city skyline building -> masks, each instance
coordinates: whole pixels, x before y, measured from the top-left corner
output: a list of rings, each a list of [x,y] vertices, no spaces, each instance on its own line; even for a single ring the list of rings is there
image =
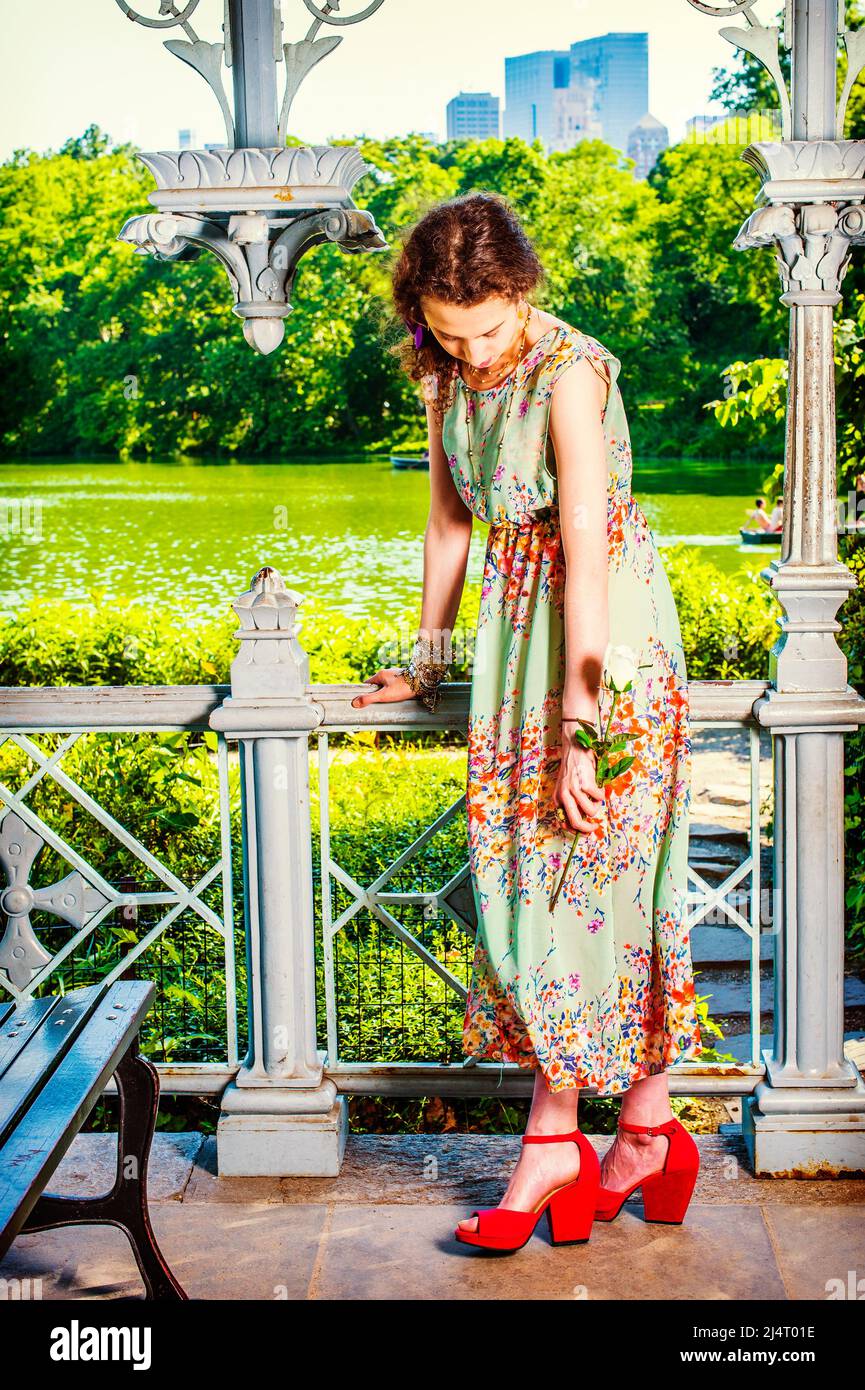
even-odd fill
[[[462,91],[449,102],[446,109],[447,140],[500,138],[500,98],[488,92],[466,92]]]
[[[605,35],[572,43],[570,50],[570,84],[578,88],[591,83],[595,95],[596,113],[606,142],[626,153],[631,131],[649,111],[649,56],[647,32],[612,32]]]
[[[566,50],[545,50],[505,58],[505,97],[504,130],[506,138],[517,137],[531,143],[539,139],[546,148],[551,148],[556,138],[561,118],[561,98],[558,94],[567,92],[570,86],[570,53]]]
[[[648,113],[648,34],[644,32],[611,33],[573,43],[569,49],[537,51],[505,58],[505,86],[504,135],[523,138],[529,143],[539,139],[547,151],[566,150],[585,139],[598,138],[627,153],[631,134]],[[645,126],[639,139],[648,139]]]
[[[572,86],[556,89],[554,96],[554,126],[553,137],[548,146],[548,151],[567,151],[585,139],[603,139],[602,125],[598,113],[595,93],[590,83],[580,87]]]
[[[635,162],[634,178],[645,181],[661,152],[670,146],[669,129],[647,111],[628,134],[627,153]]]

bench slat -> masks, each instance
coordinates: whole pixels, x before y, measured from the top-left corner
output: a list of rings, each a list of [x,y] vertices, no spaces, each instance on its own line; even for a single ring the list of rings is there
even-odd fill
[[[16,1038],[14,1025],[6,1030],[6,1041],[14,1048],[20,1043],[16,1054],[4,1072],[0,1086],[0,1146],[5,1143],[21,1117],[58,1067],[97,1006],[106,988],[99,984],[71,992],[56,1000],[56,1006],[45,1012],[38,1027],[32,1027]],[[34,1025],[38,1020],[38,1007],[29,1013]]]
[[[5,1085],[5,1075],[20,1053],[31,1041],[37,1030],[43,1026],[51,1012],[64,1003],[64,996],[49,996],[42,998],[29,1000],[18,1008],[12,1007],[0,1026],[0,1085]]]
[[[21,1122],[0,1149],[0,1257],[8,1249],[50,1178],[138,1031],[155,994],[155,984],[141,981],[117,981],[112,985],[38,1095]]]

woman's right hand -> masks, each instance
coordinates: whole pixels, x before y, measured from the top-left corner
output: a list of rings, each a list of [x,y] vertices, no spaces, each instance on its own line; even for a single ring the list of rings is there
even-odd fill
[[[379,670],[366,679],[366,683],[372,683],[378,686],[378,690],[367,692],[353,698],[350,705],[355,708],[360,708],[373,703],[386,703],[403,701],[418,698],[399,668],[385,668]]]
[[[562,743],[562,758],[553,797],[554,804],[563,811],[566,822],[572,831],[590,832],[595,829],[606,809],[605,793],[596,780],[597,760],[595,754],[575,741],[569,733],[563,730]]]

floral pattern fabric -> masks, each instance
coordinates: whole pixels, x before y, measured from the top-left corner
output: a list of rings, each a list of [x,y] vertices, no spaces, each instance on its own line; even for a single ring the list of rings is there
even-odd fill
[[[507,380],[491,390],[473,391],[459,379],[443,423],[443,442],[455,487],[473,514],[489,524],[473,671],[468,734],[467,804],[470,870],[478,918],[471,984],[463,1027],[464,1050],[473,1057],[541,1068],[552,1091],[593,1085],[601,1096],[614,1094],[701,1051],[685,909],[690,791],[690,725],[685,661],[674,598],[647,520],[632,495],[629,429],[618,382],[622,363],[594,337],[557,325],[536,342]],[[609,641],[631,647],[642,664],[632,691],[618,700],[611,730],[632,731],[633,766],[605,792],[605,815],[593,831],[582,833],[554,913],[548,907],[569,848],[571,832],[556,819],[553,795],[561,754],[561,707],[564,673],[564,561],[549,424],[551,396],[560,376],[579,358],[587,358],[610,384],[603,416],[608,465]],[[499,449],[511,388],[515,393],[503,446]],[[612,697],[602,691],[602,717],[606,723]]]

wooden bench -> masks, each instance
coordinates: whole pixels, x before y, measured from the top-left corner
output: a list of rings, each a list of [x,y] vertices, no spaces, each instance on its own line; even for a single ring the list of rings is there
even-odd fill
[[[156,987],[149,982],[123,980],[73,991],[64,996],[33,999],[19,1006],[0,1004],[0,1259],[18,1234],[71,1224],[112,1224],[123,1230],[129,1238],[149,1298],[182,1300],[188,1297],[171,1273],[157,1245],[150,1222],[147,1201],[147,1163],[158,1110],[159,1080],[155,1068],[138,1053],[138,1032],[152,1002]],[[111,1191],[96,1197],[60,1196],[43,1192],[56,1167],[100,1098],[112,1073],[116,1079],[120,1103],[117,1174]]]

